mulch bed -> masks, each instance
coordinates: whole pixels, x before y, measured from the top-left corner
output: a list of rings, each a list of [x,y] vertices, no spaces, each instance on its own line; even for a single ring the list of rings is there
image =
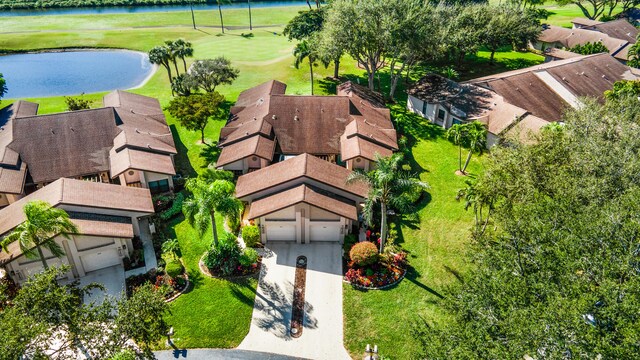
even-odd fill
[[[201,257],[198,265],[199,265],[200,272],[207,276],[213,278],[229,280],[236,280],[248,278],[257,276],[260,272],[262,264],[262,255],[258,258],[256,267],[249,273],[240,274],[236,274],[229,276],[224,276],[212,273],[210,269],[205,265],[203,260],[206,254]]]
[[[293,303],[291,326],[290,332],[292,337],[296,338],[301,337],[304,323],[305,297],[306,271],[307,265],[307,258],[304,256],[299,256],[296,260],[296,266],[294,286]]]

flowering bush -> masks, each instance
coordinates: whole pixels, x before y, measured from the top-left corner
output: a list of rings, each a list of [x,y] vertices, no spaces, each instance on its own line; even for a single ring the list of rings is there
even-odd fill
[[[361,266],[365,266],[371,264],[376,263],[379,259],[377,247],[373,243],[366,241],[355,244],[352,248],[349,253],[351,259],[356,265]]]
[[[397,282],[403,274],[407,265],[407,255],[403,251],[396,254],[389,254],[382,257],[378,257],[376,262],[364,265],[360,265],[354,260],[348,263],[349,268],[345,275],[345,280],[356,286],[371,288],[379,288]]]

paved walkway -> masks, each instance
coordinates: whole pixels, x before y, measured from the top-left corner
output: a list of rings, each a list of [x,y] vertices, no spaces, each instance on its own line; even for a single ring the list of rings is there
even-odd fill
[[[171,350],[154,352],[154,354],[158,360],[172,360],[177,359],[200,360],[299,360],[299,358],[268,353],[250,351],[233,349],[187,349],[185,350],[179,350],[175,351]]]
[[[323,243],[307,244],[281,243],[268,245],[272,253],[263,258],[263,270],[257,292],[250,331],[238,349],[266,352],[275,352],[279,354],[312,359],[351,359],[343,345],[342,279],[341,272],[341,245],[336,243]],[[293,285],[295,274],[295,260],[300,255],[305,255],[308,261],[305,296],[305,317],[302,337],[292,338],[289,333],[291,320]]]

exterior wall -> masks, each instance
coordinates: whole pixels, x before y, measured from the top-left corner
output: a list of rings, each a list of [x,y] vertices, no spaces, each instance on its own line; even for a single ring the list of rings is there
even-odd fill
[[[491,149],[490,148],[498,143],[500,139],[497,135],[487,132],[487,140],[486,145],[487,149]]]
[[[251,169],[257,169],[264,168],[270,165],[271,161],[255,156],[251,156],[229,164],[217,168],[231,171],[242,172],[242,174],[246,174]]]
[[[117,251],[122,265],[122,258],[129,255],[132,250],[132,246],[127,246],[128,241],[130,244],[131,239],[112,238],[83,235],[76,235],[69,239],[59,237],[55,239],[56,243],[63,248],[65,255],[60,258],[55,258],[48,250],[43,249],[48,265],[53,265],[66,264],[72,267],[71,271],[66,274],[66,278],[78,278],[86,275],[81,257],[112,249]],[[29,259],[24,256],[22,256],[6,265],[7,270],[12,279],[18,283],[23,283],[31,275],[42,271],[43,267],[40,259]]]
[[[151,172],[150,172],[144,171],[146,172],[142,172],[141,180],[142,179],[144,179],[143,183],[145,188],[149,188],[148,184],[151,182],[155,181],[164,180],[168,180],[169,187],[170,191],[172,191],[174,187],[173,182],[173,177],[170,175]]]
[[[422,100],[410,95],[407,102],[407,108],[411,111],[423,117],[428,119],[433,122],[436,117],[436,110],[437,104],[426,103]]]
[[[261,160],[259,157],[255,156],[250,156],[248,159],[248,167],[251,168],[261,168]]]
[[[137,182],[141,182],[143,181],[141,177],[141,172],[137,170],[128,170],[119,176],[121,176],[121,182],[125,187],[127,183],[128,184]]]

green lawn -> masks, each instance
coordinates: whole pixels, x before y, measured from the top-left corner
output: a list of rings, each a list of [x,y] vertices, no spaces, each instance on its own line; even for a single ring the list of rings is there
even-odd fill
[[[398,287],[384,291],[361,292],[345,287],[345,345],[354,356],[359,357],[366,343],[375,343],[381,346],[382,353],[395,359],[409,358],[416,347],[409,334],[410,323],[422,316],[428,320],[442,321],[442,315],[436,294],[456,279],[455,274],[464,273],[466,265],[462,256],[472,218],[453,197],[465,180],[454,175],[457,165],[457,149],[439,136],[437,128],[416,120],[411,129],[419,140],[412,152],[415,169],[432,187],[420,210],[421,222],[415,226],[402,226],[403,247],[411,252],[412,272]],[[0,49],[17,51],[67,47],[111,47],[145,51],[166,40],[182,37],[194,43],[195,59],[225,55],[240,69],[240,76],[233,85],[218,88],[231,105],[241,91],[273,78],[288,83],[287,94],[308,94],[310,90],[308,67],[304,63],[299,70],[293,67],[292,44],[279,34],[284,23],[303,7],[272,9],[253,9],[254,25],[266,25],[270,27],[254,29],[252,38],[241,37],[246,28],[233,30],[224,35],[214,28],[190,29],[190,14],[177,13],[98,15],[82,15],[0,18]],[[188,223],[178,220],[171,224],[183,252],[183,259],[196,287],[172,304],[169,322],[176,330],[175,341],[179,347],[233,347],[238,345],[248,331],[256,283],[255,279],[238,283],[211,279],[199,275],[196,262],[212,242],[209,232],[200,238]],[[198,143],[199,133],[185,130],[167,113],[167,120],[173,131],[179,153],[177,163],[182,173],[194,175],[204,169],[215,152],[213,148]],[[479,52],[463,75],[466,79],[506,70],[520,62],[539,62],[542,58],[534,54],[505,51],[496,54],[497,65],[487,65],[489,53]],[[164,107],[170,99],[169,84],[165,70],[161,67],[147,84],[133,92],[158,98]],[[332,74],[332,69],[315,68],[317,80],[314,87],[316,94],[333,94],[335,83],[321,79]],[[365,84],[364,70],[357,68],[353,60],[344,57],[340,74]],[[40,103],[40,113],[65,111],[63,97],[30,99]],[[225,12],[225,25],[246,26],[248,22],[245,11],[229,10]],[[208,143],[216,141],[225,119],[219,119],[209,123],[205,133]],[[199,25],[214,26],[219,21],[215,11],[197,12]],[[100,106],[101,94],[87,94],[94,107]],[[470,166],[472,172],[480,172],[481,162],[475,157]],[[380,77],[386,92],[388,76],[383,70]],[[13,100],[2,100],[4,105]]]
[[[458,189],[463,188],[465,178],[454,174],[458,167],[458,148],[442,138],[442,128],[426,123],[415,116],[411,133],[419,139],[412,151],[413,168],[420,173],[420,178],[429,183],[430,189],[419,210],[420,224],[402,223],[402,247],[410,253],[409,260],[411,267],[406,277],[398,286],[388,290],[366,291],[355,290],[348,285],[344,285],[345,345],[354,358],[359,357],[367,343],[379,345],[381,354],[391,359],[407,359],[415,355],[416,343],[410,333],[412,324],[423,319],[430,321],[443,321],[444,314],[439,304],[439,295],[447,285],[455,281],[468,268],[463,257],[473,219],[472,213],[464,211],[463,204],[455,200]],[[468,171],[476,175],[482,170],[482,157],[473,156]]]

